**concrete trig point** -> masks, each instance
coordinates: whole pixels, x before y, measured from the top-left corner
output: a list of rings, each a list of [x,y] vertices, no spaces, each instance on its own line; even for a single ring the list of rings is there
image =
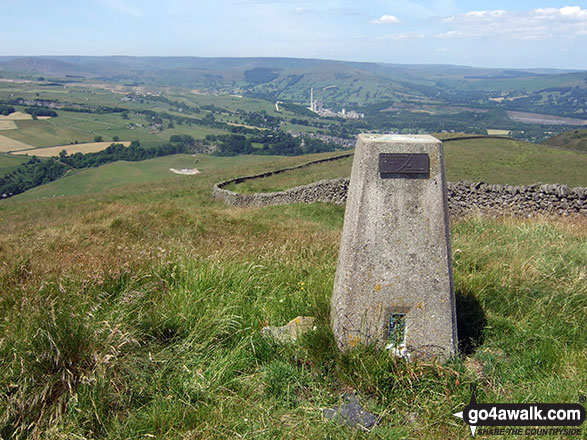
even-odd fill
[[[331,308],[331,318],[335,339],[339,347],[344,350],[362,344],[375,343],[407,358],[417,357],[446,359],[456,352],[456,314],[452,272],[446,188],[442,143],[434,137],[426,135],[373,135],[361,134],[358,138],[352,170]]]

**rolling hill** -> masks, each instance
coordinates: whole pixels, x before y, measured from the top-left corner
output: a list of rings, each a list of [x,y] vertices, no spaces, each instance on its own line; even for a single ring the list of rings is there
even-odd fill
[[[242,94],[269,99],[289,100],[302,103],[309,101],[309,88],[315,88],[317,98],[334,108],[355,107],[378,103],[410,102],[420,104],[475,106],[486,108],[502,107],[506,109],[575,117],[583,117],[586,111],[587,83],[587,72],[547,70],[543,69],[494,69],[439,65],[406,65],[289,58],[209,58],[187,57],[114,57],[0,57],[0,72],[7,74],[49,75],[68,78],[72,81],[82,78],[126,83],[184,87]]]
[[[587,129],[575,129],[577,130],[568,131],[552,137],[544,142],[547,145],[564,149],[572,150],[587,153]]]

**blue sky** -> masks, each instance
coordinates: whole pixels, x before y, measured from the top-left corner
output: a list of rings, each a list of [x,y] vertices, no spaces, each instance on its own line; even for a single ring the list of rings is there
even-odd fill
[[[2,4],[3,25],[0,29],[0,55],[112,55],[161,56],[278,56],[417,64],[452,64],[494,67],[541,67],[587,69],[587,1],[533,1],[381,0],[352,1],[342,0],[227,0],[205,1],[171,0],[57,0],[52,2],[37,0],[20,1],[4,0]]]

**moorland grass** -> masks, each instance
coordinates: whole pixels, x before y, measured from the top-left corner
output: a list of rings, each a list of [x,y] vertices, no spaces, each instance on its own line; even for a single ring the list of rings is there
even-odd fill
[[[587,154],[571,151],[565,151],[521,141],[498,139],[465,139],[444,144],[446,174],[449,181],[467,180],[516,185],[539,183],[557,183],[572,186],[587,186]],[[312,165],[308,167],[290,171],[260,179],[248,180],[238,184],[231,184],[225,188],[240,193],[268,192],[279,191],[320,180],[351,176],[352,158],[329,163]]]
[[[52,200],[11,199],[0,205],[0,436],[7,438],[292,438],[424,438],[471,438],[467,425],[450,414],[461,411],[470,398],[470,383],[478,384],[477,398],[482,402],[574,402],[587,392],[586,322],[587,318],[587,224],[585,219],[472,219],[456,221],[452,226],[453,254],[462,354],[444,365],[422,362],[408,364],[367,346],[345,354],[338,352],[327,320],[344,208],[326,204],[280,206],[260,209],[235,209],[211,200],[210,187],[217,180],[257,170],[258,165],[229,163],[195,179],[163,180],[147,185]],[[323,420],[320,409],[340,404],[342,393],[356,390],[367,409],[379,415],[379,425],[368,434]],[[298,315],[316,316],[318,328],[294,344],[279,344],[260,335],[264,325],[281,325]]]
[[[551,146],[564,149],[577,151],[587,153],[587,130],[583,129],[576,129],[574,130],[568,131],[552,137],[546,140],[544,143]]]

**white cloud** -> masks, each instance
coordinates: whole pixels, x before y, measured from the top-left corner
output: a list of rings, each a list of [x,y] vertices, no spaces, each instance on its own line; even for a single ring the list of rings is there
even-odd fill
[[[458,31],[453,30],[435,35],[435,38],[443,39],[454,38],[460,38],[464,37],[471,36],[471,35],[464,32]]]
[[[391,39],[395,41],[410,40],[422,39],[425,38],[425,34],[413,33],[407,33],[403,34],[397,34],[391,35]]]
[[[396,17],[392,15],[382,15],[380,18],[372,20],[370,23],[375,24],[396,24],[400,22],[400,20]]]
[[[393,34],[384,36],[377,39],[379,41],[389,40],[396,41],[400,41],[415,40],[424,39],[425,35],[421,33],[405,33],[401,34]]]
[[[488,19],[493,19],[502,17],[508,13],[504,10],[485,10],[483,11],[470,11],[463,15],[470,18],[483,20]]]
[[[450,27],[447,31],[435,35],[436,38],[457,38],[488,37],[505,38],[525,40],[542,40],[556,36],[572,37],[585,35],[587,28],[587,10],[577,6],[567,6],[560,8],[542,8],[521,12],[515,12],[503,10],[487,10],[471,11],[461,14],[444,17],[439,20]]]
[[[578,6],[566,6],[559,9],[559,14],[565,17],[582,20],[587,19],[587,10],[582,8]]]

